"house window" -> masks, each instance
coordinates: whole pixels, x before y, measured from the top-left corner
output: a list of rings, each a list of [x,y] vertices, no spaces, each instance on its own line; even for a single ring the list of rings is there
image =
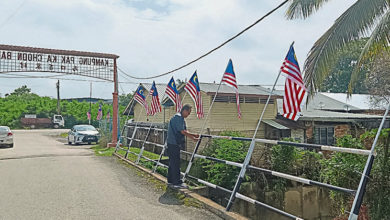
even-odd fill
[[[266,104],[267,100],[267,98],[261,98],[260,101],[261,104]],[[269,102],[269,104],[274,104],[274,99],[270,99]]]
[[[259,103],[259,98],[257,97],[245,97],[245,103]]]
[[[228,102],[232,103],[236,103],[236,97],[234,96],[221,96],[217,95],[216,99],[215,97],[215,102],[219,102],[230,103]],[[242,102],[241,99],[240,97],[240,102]],[[215,96],[211,97],[214,98],[214,97]]]
[[[215,102],[225,102],[225,103],[229,102],[229,97],[227,96],[221,96],[217,95],[215,99]],[[214,96],[213,97],[214,99]]]
[[[334,127],[315,127],[314,130],[314,140],[316,144],[327,145],[333,145],[334,143]]]

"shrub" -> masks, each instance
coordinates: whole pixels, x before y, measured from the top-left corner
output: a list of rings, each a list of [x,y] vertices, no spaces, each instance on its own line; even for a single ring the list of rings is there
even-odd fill
[[[220,159],[241,163],[243,162],[246,156],[249,144],[249,142],[240,141],[223,139],[213,139],[210,145],[203,151],[203,155],[209,156]],[[207,181],[218,185],[231,190],[234,186],[237,179],[237,176],[241,168],[233,166],[215,162],[208,160],[204,160],[201,162],[203,170],[207,173]],[[225,131],[219,135],[241,137],[243,136],[239,132],[229,131]],[[245,177],[248,179],[248,176]]]

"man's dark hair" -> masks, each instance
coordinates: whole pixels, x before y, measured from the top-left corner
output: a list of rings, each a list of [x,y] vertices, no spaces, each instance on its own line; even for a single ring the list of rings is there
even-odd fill
[[[188,104],[187,104],[183,106],[181,110],[181,112],[182,114],[184,110],[190,111],[192,108],[192,106]]]

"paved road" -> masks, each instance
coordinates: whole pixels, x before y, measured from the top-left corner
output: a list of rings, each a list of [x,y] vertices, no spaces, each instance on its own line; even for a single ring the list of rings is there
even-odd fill
[[[55,136],[62,130],[32,130],[30,131],[14,131],[15,145],[14,149],[0,148],[0,219],[145,219],[219,219],[216,216],[202,209],[184,206],[171,195],[160,191],[144,178],[136,174],[137,170],[126,167],[113,157],[96,157],[87,145],[79,146],[72,146],[59,142]]]

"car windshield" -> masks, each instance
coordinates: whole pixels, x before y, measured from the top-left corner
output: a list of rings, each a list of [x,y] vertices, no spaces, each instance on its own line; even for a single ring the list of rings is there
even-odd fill
[[[96,130],[93,126],[89,125],[82,125],[84,126],[79,126],[75,127],[75,130],[78,131],[96,131]]]
[[[9,128],[7,127],[0,127],[0,132],[9,131]]]

